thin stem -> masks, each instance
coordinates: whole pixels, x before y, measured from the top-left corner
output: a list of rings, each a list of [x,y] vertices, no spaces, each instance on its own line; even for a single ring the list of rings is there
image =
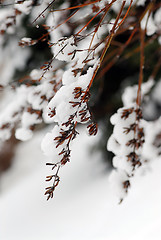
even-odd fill
[[[83,28],[79,29],[81,30],[74,35],[79,35],[92,21],[102,12],[107,8],[105,7],[102,9],[89,20],[88,23],[83,26]]]
[[[96,1],[91,2],[79,5],[77,5],[75,6],[62,9],[59,9],[51,10],[51,12],[62,11],[75,9],[80,8],[82,8],[86,6],[94,4],[98,2],[100,2],[100,0],[96,0]]]
[[[133,0],[131,0],[130,4],[126,12],[126,13],[123,18],[120,22],[117,27],[118,28],[121,26],[128,14],[130,10],[131,6],[133,2]]]
[[[97,73],[98,69],[99,69],[102,62],[107,51],[109,47],[115,32],[116,27],[121,15],[125,5],[126,1],[123,1],[119,14],[118,14],[112,29],[110,33],[110,36],[107,36],[107,38],[105,40],[108,38],[107,42],[103,51],[101,55],[99,63],[96,68],[93,75],[88,87],[88,91],[89,90]]]
[[[145,30],[142,30],[140,26],[140,66],[139,81],[138,86],[137,97],[136,102],[139,107],[141,103],[141,85],[143,80],[143,76],[144,60],[144,42]]]
[[[33,25],[46,11],[55,1],[56,0],[52,0],[54,1],[51,1],[45,9],[38,15],[32,23]]]
[[[108,4],[105,10],[105,12],[101,18],[99,22],[94,31],[94,33],[92,37],[92,39],[89,46],[89,49],[91,49],[92,43],[97,32],[99,27],[100,27],[101,24],[103,20],[108,12],[112,5],[116,0],[112,0],[110,4]]]
[[[133,37],[137,30],[137,28],[134,28],[134,29],[131,34],[127,41],[126,41],[124,45],[122,45],[119,49],[115,49],[112,53],[112,55],[115,55],[115,57],[111,56],[112,57],[114,57],[109,61],[108,65],[107,62],[107,59],[105,63],[106,63],[105,65],[107,64],[101,71],[101,72],[98,77],[98,78],[104,76],[105,73],[116,63],[118,59],[121,55],[125,49],[130,43]]]
[[[45,38],[53,31],[59,27],[64,24],[68,21],[76,14],[78,10],[76,10],[76,11],[69,16],[69,17],[59,24],[53,29],[52,29],[46,33],[37,40],[38,41],[44,40],[44,38]]]
[[[56,26],[53,30],[57,29],[59,27],[68,21],[77,13],[79,9],[78,9],[73,13],[66,19],[61,23]]]

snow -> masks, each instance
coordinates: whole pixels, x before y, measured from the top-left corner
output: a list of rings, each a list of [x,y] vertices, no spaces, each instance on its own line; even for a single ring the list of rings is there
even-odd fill
[[[141,22],[141,27],[144,31],[145,28],[147,28],[146,30],[146,34],[149,36],[153,35],[157,30],[157,28],[154,21],[152,17],[152,15],[151,13],[149,17],[149,12],[147,12]]]
[[[144,6],[146,1],[147,0],[138,0],[137,3],[138,6]]]
[[[23,70],[28,59],[30,55],[30,49],[23,49],[19,47],[17,43],[18,41],[19,40],[15,37],[12,37],[11,41],[10,39],[6,46],[0,46],[0,84],[5,85],[6,85],[11,81],[16,70]],[[16,62],[15,60],[16,58]]]
[[[73,33],[81,33],[77,39],[70,35],[72,31],[67,23],[61,24],[69,15],[69,11],[48,13],[48,9],[39,19],[38,15],[48,6],[49,0],[44,0],[37,10],[33,10],[29,17],[30,21],[38,18],[35,23],[40,24],[41,19],[47,16],[47,22],[52,48],[52,52],[56,60],[52,64],[46,63],[41,70],[34,69],[30,74],[31,80],[37,80],[37,86],[27,87],[22,85],[14,91],[13,98],[3,101],[0,118],[1,122],[0,139],[5,140],[10,138],[12,129],[16,126],[15,133],[17,138],[25,141],[33,137],[32,126],[42,122],[41,113],[45,122],[58,122],[56,126],[46,134],[43,132],[37,133],[31,142],[19,144],[12,168],[5,174],[1,178],[0,215],[1,236],[2,240],[33,240],[38,239],[79,240],[103,240],[107,239],[111,240],[160,239],[161,235],[160,227],[161,211],[160,171],[161,167],[158,155],[160,151],[160,145],[157,149],[154,143],[159,144],[157,137],[160,132],[160,124],[161,118],[154,122],[139,121],[139,127],[145,128],[145,143],[142,150],[143,160],[149,161],[148,167],[138,168],[134,179],[130,177],[131,188],[122,205],[117,205],[121,198],[125,198],[126,190],[122,185],[129,177],[133,176],[133,169],[127,158],[133,148],[127,146],[129,141],[135,137],[134,131],[125,134],[125,130],[131,127],[136,121],[136,113],[134,112],[126,119],[120,116],[125,108],[120,109],[110,120],[114,126],[114,131],[108,143],[108,149],[113,151],[116,155],[113,159],[113,166],[118,169],[105,173],[105,167],[101,161],[102,156],[98,154],[93,155],[87,151],[91,143],[99,140],[99,138],[90,138],[83,134],[74,142],[71,162],[61,169],[61,181],[54,200],[47,202],[42,194],[46,185],[43,180],[49,173],[45,166],[45,158],[40,149],[40,144],[44,154],[54,162],[58,162],[62,159],[59,154],[64,147],[66,143],[58,144],[54,139],[60,135],[62,131],[68,130],[67,126],[63,127],[63,123],[68,121],[69,117],[73,116],[73,123],[83,122],[79,110],[85,110],[87,103],[82,101],[81,106],[72,107],[72,101],[81,101],[81,97],[74,97],[74,91],[77,87],[84,91],[88,90],[88,86],[99,64],[98,56],[105,43],[94,49],[111,29],[115,21],[107,17],[107,25],[103,24],[97,31],[90,34],[91,29],[78,23],[88,15],[95,15],[90,6],[83,8],[70,20],[80,27],[75,29]],[[6,85],[11,81],[16,69],[23,70],[31,51],[20,50],[17,44],[19,32],[4,48],[0,46],[1,54],[0,68],[2,85]],[[147,12],[141,21],[141,29],[147,28],[146,34],[150,36],[160,31],[160,21],[161,7],[153,13]],[[13,21],[15,14],[12,8],[8,11],[1,9],[0,14],[0,29],[9,33],[14,33]],[[138,86],[126,88],[122,98],[125,107],[135,107]],[[14,9],[18,9],[21,13],[28,15],[32,8],[33,0],[28,0],[14,5]],[[150,91],[153,85],[153,80],[142,84],[141,92],[143,97]],[[116,0],[111,9],[117,14],[120,10],[123,0]],[[159,88],[155,88],[153,98],[156,102],[160,103],[160,93]],[[95,5],[102,9],[108,1],[102,0]],[[138,6],[144,6],[145,0],[132,1]],[[25,37],[20,40],[24,44],[28,45],[31,39]],[[23,17],[19,16],[16,21],[20,27]],[[52,69],[60,68],[61,63],[63,67],[57,76],[57,71]],[[69,3],[61,4],[61,8],[69,7]],[[126,7],[130,5],[131,0],[126,0]],[[87,112],[86,117],[87,121],[91,114]],[[4,43],[5,39],[0,38],[0,43]],[[46,67],[50,67],[49,71],[45,72]],[[61,84],[62,79],[62,87],[55,93]],[[140,150],[136,151],[140,158]],[[147,176],[142,177],[145,171]],[[161,44],[161,38],[157,39]],[[84,75],[82,69],[86,71]]]
[[[147,124],[145,124],[145,133],[146,139],[145,143],[143,147],[143,150],[144,158],[150,160],[150,161],[154,159],[158,156],[161,149],[160,145],[156,147],[154,144],[157,140],[157,135],[160,134],[160,130],[161,118],[160,116],[156,121],[152,122],[150,122]]]
[[[33,69],[30,74],[31,78],[35,80],[39,80],[41,77],[43,73],[43,70],[38,69],[40,70],[34,69]]]
[[[114,125],[113,132],[107,143],[107,147],[108,151],[112,151],[115,155],[112,160],[114,168],[118,171],[113,171],[110,177],[114,182],[117,187],[115,187],[115,193],[116,191],[118,196],[120,193],[120,199],[122,199],[126,193],[128,188],[125,184],[125,187],[123,183],[130,180],[131,183],[131,177],[134,177],[136,170],[138,171],[140,166],[142,168],[146,171],[147,165],[149,162],[156,158],[160,151],[160,147],[154,146],[154,143],[158,144],[157,134],[159,134],[159,128],[156,126],[160,126],[160,121],[154,122],[147,122],[146,120],[142,119],[137,120],[138,116],[140,118],[137,112],[136,97],[137,97],[138,85],[126,87],[122,96],[122,100],[125,107],[118,109],[116,113],[112,115],[110,121]],[[143,100],[146,94],[150,91],[154,84],[154,81],[151,77],[147,82],[143,83],[141,87],[141,96]],[[126,175],[126,180],[119,183],[119,179],[122,179],[122,175]],[[129,111],[130,114],[124,118],[124,113],[127,113]],[[135,145],[135,141],[139,143],[141,145]],[[122,184],[122,191],[119,189]],[[143,133],[140,135],[141,131]],[[124,174],[122,173],[124,170]]]
[[[64,39],[58,41],[57,44],[54,45],[53,50],[54,55],[56,59],[63,61],[67,61],[67,62],[72,60],[73,54],[73,53],[76,49],[75,41],[73,35],[72,37]]]
[[[7,29],[7,24],[11,24],[12,26],[13,22],[13,19],[14,13],[13,9],[7,9],[7,10],[2,8],[1,10],[0,8],[0,31],[7,31],[9,33],[13,33],[14,31],[11,26],[10,26],[8,30]]]
[[[161,79],[159,79],[159,80],[155,87],[154,88],[154,89],[152,93],[152,98],[159,104],[160,104],[161,98],[160,94],[161,88]]]
[[[70,12],[66,11],[63,14],[63,18],[62,20],[62,16],[61,12],[57,11],[59,12],[53,12],[49,13],[49,14],[46,21],[48,26],[50,27],[50,31],[51,41],[53,43],[55,43],[64,36],[69,35],[70,31],[69,25],[65,23],[59,26],[59,24],[63,22],[63,20],[65,20],[69,13]],[[69,3],[65,2],[59,7],[63,9],[69,7]]]
[[[21,87],[17,88],[15,92],[16,92],[14,98],[13,96],[13,92],[11,89],[9,92],[13,98],[6,98],[3,104],[1,109],[0,120],[1,126],[6,125],[6,124],[10,126],[7,128],[1,129],[0,134],[0,138],[3,142],[4,141],[10,138],[11,134],[11,130],[13,127],[15,122],[17,122],[17,117],[18,119],[19,115],[23,108],[26,104],[26,96],[29,90],[24,86],[19,86]]]
[[[60,161],[62,157],[61,156],[60,154],[59,156],[59,150],[60,152],[59,146],[57,149],[56,146],[57,145],[56,142],[54,140],[55,137],[60,135],[59,131],[60,131],[59,127],[56,125],[55,125],[51,132],[47,133],[46,134],[42,141],[41,146],[42,150],[44,154],[45,155],[51,158],[56,163]]]
[[[16,9],[21,12],[27,15],[29,14],[32,8],[33,0],[29,0],[25,1],[21,2],[23,3],[17,4],[15,2],[15,9]]]
[[[15,133],[16,140],[17,139],[22,141],[26,141],[32,138],[33,134],[33,133],[34,132],[29,129],[22,128],[18,128]]]
[[[135,86],[130,86],[126,87],[122,96],[123,105],[125,106],[129,106],[129,104],[134,104],[136,101],[137,95],[138,85],[133,85]],[[149,79],[147,82],[142,83],[141,88],[141,95],[142,99],[146,94],[148,94],[152,88],[154,84],[154,79],[150,78]]]
[[[53,118],[52,116],[53,121],[57,122],[60,124],[61,124],[68,121],[69,117],[76,112],[75,108],[72,107],[71,101],[75,101],[73,94],[75,88],[77,87],[81,87],[81,88],[86,90],[91,80],[98,63],[97,60],[95,64],[93,67],[91,67],[88,69],[86,74],[79,76],[81,75],[76,76],[74,82],[73,74],[68,69],[66,74],[66,71],[63,76],[63,82],[68,85],[63,85],[50,101],[48,105],[48,114],[51,114],[52,109],[56,109],[56,114]],[[80,122],[79,116],[78,115],[76,121],[79,122]],[[64,78],[68,78],[70,79],[70,75],[72,80],[68,80],[69,79],[64,80]],[[85,107],[86,103],[82,103],[82,110],[83,108],[83,104]],[[77,99],[77,101],[81,101],[81,99]]]
[[[158,27],[158,30],[161,26],[161,8],[157,9],[156,13],[155,11],[154,19],[155,23]]]
[[[93,155],[87,150],[100,139],[96,137],[90,138],[81,132],[80,137],[76,139],[73,148],[73,153],[71,162],[61,169],[61,181],[59,186],[55,193],[55,198],[47,202],[43,194],[44,188],[47,186],[43,180],[49,169],[45,167],[45,162],[39,147],[43,132],[36,134],[34,138],[28,143],[20,143],[18,147],[15,159],[12,167],[6,174],[1,176],[0,215],[1,239],[6,240],[99,240],[144,240],[160,240],[161,236],[161,195],[160,180],[161,164],[160,160],[154,161],[148,173],[144,176],[136,175],[135,181],[126,198],[122,204],[118,204],[118,199],[113,192],[112,186],[109,182],[108,172],[103,171],[105,167],[101,161],[101,155],[97,153]]]

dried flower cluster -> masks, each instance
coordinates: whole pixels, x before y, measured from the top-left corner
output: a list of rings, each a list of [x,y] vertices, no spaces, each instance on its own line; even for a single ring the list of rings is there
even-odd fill
[[[0,68],[1,74],[0,86],[3,94],[0,117],[0,138],[3,142],[11,137],[11,133],[14,129],[16,138],[23,141],[30,139],[37,124],[54,124],[53,129],[45,135],[41,145],[42,151],[53,161],[49,165],[55,173],[47,177],[46,181],[52,181],[52,185],[46,188],[47,199],[53,198],[53,192],[60,182],[59,172],[60,168],[70,161],[71,153],[71,144],[78,134],[78,124],[87,124],[88,135],[97,135],[97,124],[94,119],[89,106],[90,90],[97,73],[102,65],[99,76],[104,74],[117,62],[131,42],[140,41],[140,47],[129,53],[140,52],[140,70],[138,86],[127,87],[122,97],[124,106],[117,111],[111,118],[111,122],[114,126],[114,131],[108,142],[108,150],[114,152],[113,164],[116,169],[112,172],[111,180],[120,184],[119,189],[124,190],[118,195],[121,201],[131,184],[131,179],[139,167],[161,153],[161,137],[160,118],[154,122],[149,122],[144,119],[144,108],[142,111],[142,104],[154,83],[151,79],[143,84],[144,48],[149,42],[157,40],[157,44],[161,44],[160,32],[161,28],[161,5],[158,1],[150,2],[143,0],[107,0],[83,1],[83,3],[73,5],[71,0],[60,3],[48,0],[40,1],[24,0],[22,1],[1,1],[0,16],[0,46],[3,60],[0,66],[6,62],[5,67]],[[53,57],[37,69],[33,69],[29,74],[16,82],[12,81],[15,71],[23,69],[31,54],[28,47],[44,42],[45,41]],[[29,25],[33,27],[35,31],[43,26],[45,33],[36,39],[21,34],[19,39],[15,34],[18,28],[23,26],[24,16],[28,16]],[[124,32],[129,33],[126,41],[122,43],[117,40]],[[150,77],[154,79],[160,67],[159,62]],[[117,47],[108,54],[106,54],[111,44]],[[11,57],[6,59],[7,47],[10,48]],[[13,46],[13,42],[17,42],[16,51]],[[151,153],[147,155],[147,149],[151,149]],[[17,61],[12,61],[13,54]],[[8,44],[5,48],[5,40]],[[127,52],[124,58],[128,58]],[[8,66],[12,66],[8,72]]]
[[[137,91],[138,86],[133,86],[126,89],[122,97],[125,107],[119,109],[111,118],[111,122],[114,126],[113,133],[109,139],[107,145],[107,149],[115,154],[113,161],[113,166],[116,168],[111,172],[110,180],[113,184],[112,185],[115,189],[116,193],[120,199],[120,203],[128,191],[128,189],[131,185],[131,181],[137,172],[140,168],[146,169],[151,161],[159,156],[160,152],[160,133],[159,135],[160,128],[159,126],[160,118],[155,121],[146,121],[143,117],[142,109],[136,103],[136,97],[134,97]],[[144,83],[143,82],[141,92],[143,102],[147,94],[151,89],[153,87],[154,81],[150,79],[147,83]]]
[[[113,159],[113,164],[119,173],[120,172],[122,184],[123,188],[126,194],[130,185],[130,179],[134,174],[138,167],[142,166],[142,155],[141,155],[144,142],[145,142],[144,134],[144,130],[142,122],[142,113],[141,109],[137,107],[126,108],[126,107],[119,109],[117,113],[111,117],[111,122],[114,126],[114,130],[112,135],[108,141],[108,150],[114,152],[116,156]],[[114,173],[112,173],[112,177],[116,173],[114,169]],[[120,196],[122,201],[123,196]]]

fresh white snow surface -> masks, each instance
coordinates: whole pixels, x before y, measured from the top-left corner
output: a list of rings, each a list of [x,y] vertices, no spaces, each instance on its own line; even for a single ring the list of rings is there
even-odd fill
[[[91,146],[99,141],[99,137],[88,137],[83,129],[73,144],[72,158],[70,163],[63,167],[60,172],[61,181],[55,193],[55,198],[48,201],[43,195],[45,187],[49,186],[44,181],[46,175],[50,175],[50,168],[45,166],[45,158],[40,149],[40,143],[45,133],[43,132],[38,133],[31,141],[19,144],[12,167],[6,174],[1,176],[0,213],[0,239],[3,240],[146,240],[161,240],[161,163],[160,159],[153,161],[151,167],[144,176],[136,176],[132,188],[122,204],[118,204],[119,200],[114,195],[113,191],[109,183],[109,172],[105,170],[105,166],[99,153],[92,154],[89,150]]]

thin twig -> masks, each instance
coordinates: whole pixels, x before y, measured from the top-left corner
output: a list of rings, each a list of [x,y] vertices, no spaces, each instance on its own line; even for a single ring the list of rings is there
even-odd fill
[[[125,5],[126,1],[123,1],[122,5],[121,6],[120,12],[118,14],[112,29],[110,33],[110,36],[106,36],[108,37],[104,40],[108,39],[104,49],[101,55],[99,64],[97,66],[95,70],[91,80],[88,87],[89,90],[97,73],[98,69],[99,69],[102,62],[107,51],[107,50],[109,47],[115,32],[115,29],[119,20]]]
[[[38,15],[32,23],[33,25],[46,11],[55,1],[56,0],[53,0],[53,1],[49,3],[47,7]]]
[[[75,6],[62,9],[58,9],[52,10],[50,11],[53,12],[62,11],[75,9],[80,8],[82,8],[86,6],[94,4],[98,2],[100,2],[100,0],[96,0],[96,1],[91,2],[79,5],[77,5]]]

